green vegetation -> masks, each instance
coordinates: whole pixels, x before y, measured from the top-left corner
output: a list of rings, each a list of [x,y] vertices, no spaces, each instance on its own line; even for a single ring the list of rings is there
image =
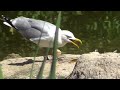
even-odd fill
[[[63,11],[62,14],[61,29],[65,29],[69,30],[74,33],[74,35],[82,40],[83,44],[80,49],[75,48],[73,45],[68,44],[64,47],[59,49],[66,53],[79,54],[86,53],[98,49],[98,51],[102,53],[104,52],[108,52],[116,50],[119,52],[120,52],[120,46],[119,48],[120,38],[120,11]],[[2,24],[2,21],[0,21],[0,59],[3,60],[3,59],[7,54],[14,53],[20,54],[22,56],[33,56],[36,50],[36,45],[29,41],[24,40],[20,34],[14,30],[11,29]],[[55,24],[57,19],[58,12],[56,11],[0,11],[0,15],[2,15],[2,14],[10,18],[15,18],[19,16],[23,16],[31,18],[39,19],[47,21],[52,23]],[[40,51],[39,50],[37,55],[40,55]]]
[[[56,68],[57,56],[58,42],[58,36],[59,32],[58,29],[60,28],[61,20],[61,12],[60,10],[58,17],[56,25],[56,29],[54,42],[53,53],[53,59],[50,72],[49,78],[52,79],[56,79]]]
[[[45,65],[47,59],[48,53],[50,49],[51,48],[46,48],[46,50],[47,50],[43,61],[41,66],[40,67],[38,74],[36,79],[43,79],[43,73]]]
[[[3,74],[2,69],[2,65],[0,63],[0,79],[3,79]]]
[[[39,19],[44,20],[55,24],[57,20],[57,22],[56,27],[57,25],[56,31],[59,31],[57,30],[60,26],[62,28],[60,29],[68,30],[74,33],[75,37],[79,38],[82,40],[83,44],[80,49],[77,48],[70,44],[67,44],[65,47],[59,48],[65,53],[80,54],[90,52],[95,50],[97,48],[100,53],[107,52],[113,52],[114,50],[120,51],[119,42],[120,44],[120,11],[63,11],[62,14],[62,22],[61,19],[61,12],[53,11],[0,11],[0,17],[2,14],[10,18],[15,18],[21,16],[26,16],[24,17]],[[3,60],[4,57],[9,54],[14,53],[20,54],[22,56],[34,56],[34,63],[36,55],[41,55],[41,53],[39,47],[35,44],[31,42],[26,40],[17,32],[13,29],[6,26],[2,24],[2,21],[0,21],[0,60]],[[57,34],[60,32],[56,32],[54,45],[55,45],[53,53],[53,61],[51,66],[51,70],[49,78],[54,79],[56,78],[55,73],[56,69],[57,55],[56,57],[57,43],[57,38],[58,40]],[[37,79],[42,79],[43,76],[42,76],[46,60],[46,58],[44,58],[44,60],[37,76]],[[2,68],[0,64],[0,79],[4,79],[3,78]],[[32,72],[33,70],[34,64],[33,62],[30,74],[30,78],[32,78]],[[49,50],[49,48],[48,47],[46,54],[47,57]],[[59,16],[58,14],[59,12]],[[58,19],[57,17],[58,15]]]

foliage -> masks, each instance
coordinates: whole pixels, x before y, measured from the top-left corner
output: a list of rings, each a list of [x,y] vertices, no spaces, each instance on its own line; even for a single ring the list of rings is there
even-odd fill
[[[2,69],[2,65],[0,63],[0,79],[3,79],[3,74]]]
[[[55,35],[54,39],[55,37],[54,41],[53,54],[53,59],[52,63],[49,77],[51,78],[49,79],[55,79],[56,77],[56,73],[55,75],[56,71],[56,66],[57,60],[57,56],[58,42],[58,38],[59,30],[61,22],[61,10],[58,15],[57,23],[56,24],[56,30]]]
[[[119,53],[120,51],[119,45],[120,41],[119,39],[120,37],[120,11],[63,11],[62,14],[61,29],[66,29],[74,33],[74,35],[82,40],[83,44],[80,49],[75,48],[73,45],[67,44],[65,47],[61,48],[60,48],[63,52],[68,53],[80,53],[80,54],[89,52],[98,49],[99,52],[104,52],[118,50]],[[36,45],[28,41],[24,40],[20,34],[14,30],[14,32],[11,32],[9,27],[5,27],[0,20],[0,58],[2,58],[11,53],[17,53],[23,56],[32,56],[35,50]],[[23,16],[31,18],[39,19],[44,20],[50,22],[54,24],[56,23],[56,19],[58,11],[0,11],[0,15],[4,14],[6,16],[10,18],[15,18],[19,16]]]

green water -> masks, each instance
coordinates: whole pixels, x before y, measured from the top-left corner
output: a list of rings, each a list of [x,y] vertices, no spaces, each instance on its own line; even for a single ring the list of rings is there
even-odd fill
[[[119,44],[120,42],[120,11],[63,11],[62,14],[61,29],[68,30],[69,30],[74,33],[75,37],[82,39],[83,45],[80,45],[80,49],[77,48],[71,44],[68,44],[64,47],[59,49],[64,53],[81,54],[90,52],[96,50],[94,49],[98,49],[98,51],[102,53],[105,52],[110,52],[116,50],[119,52],[120,52]],[[12,30],[8,27],[2,24],[2,21],[0,21],[0,58],[1,60],[9,54],[12,53],[20,54],[22,56],[33,56],[33,54],[35,51],[36,45],[29,41],[24,40],[22,36],[17,32],[14,30]],[[54,11],[0,11],[0,17],[2,14],[10,18],[15,18],[19,16],[23,16],[31,18],[39,19],[44,20],[50,22],[54,24],[56,23],[56,18],[58,14],[58,12]],[[38,55],[40,55],[40,50]]]

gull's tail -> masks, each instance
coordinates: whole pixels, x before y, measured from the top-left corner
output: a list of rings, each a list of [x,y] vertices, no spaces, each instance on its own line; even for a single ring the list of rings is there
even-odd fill
[[[9,18],[4,16],[5,15],[0,15],[2,16],[3,24],[8,25],[6,26],[12,27],[16,29],[16,28],[12,23],[12,19]]]

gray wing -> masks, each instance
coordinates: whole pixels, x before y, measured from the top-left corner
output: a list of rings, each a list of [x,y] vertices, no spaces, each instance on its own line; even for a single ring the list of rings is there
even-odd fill
[[[34,38],[38,38],[42,36],[47,36],[47,34],[45,33],[43,33],[38,30],[34,28],[29,28],[31,29],[27,29],[21,32],[20,32],[25,38],[29,39]]]
[[[28,19],[28,21],[32,28],[34,28],[41,32],[47,33],[47,30],[43,29],[46,27],[50,27],[49,26],[45,24],[48,22],[45,21],[32,19]]]
[[[32,19],[26,18],[19,18],[15,19],[16,21],[15,25],[14,23],[15,27],[18,29],[18,33],[19,31],[22,35],[24,37],[28,39],[35,38],[39,38],[41,35],[42,33],[42,36],[48,36],[48,33],[45,29],[44,31],[44,27],[46,27],[45,23],[47,23],[45,21]]]
[[[34,28],[44,33],[53,32],[55,32],[56,26],[53,24],[46,21],[39,20],[33,19],[28,19],[28,21],[32,28]]]

